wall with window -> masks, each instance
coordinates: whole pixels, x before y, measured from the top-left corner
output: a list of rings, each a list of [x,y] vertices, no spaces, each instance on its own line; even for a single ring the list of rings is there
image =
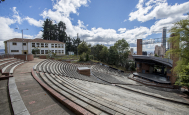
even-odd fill
[[[21,54],[22,52],[22,42],[7,42],[7,48],[8,54]]]
[[[65,44],[46,43],[39,43],[35,42],[37,43],[32,42],[26,43],[28,42],[23,42],[23,50],[27,50],[28,54],[31,54],[32,52],[32,48],[33,50],[36,46],[39,50],[40,48],[40,53],[36,55],[46,55],[49,53],[47,53],[49,50],[53,52],[55,52],[56,50],[57,55],[65,55]],[[22,42],[7,42],[7,50],[9,54],[22,54]]]
[[[36,47],[39,49],[40,49],[40,53],[36,55],[48,55],[48,51],[50,50],[52,52],[56,53],[58,55],[65,55],[65,44],[50,43],[35,43],[31,43],[31,52],[33,48],[34,49]],[[37,47],[39,44],[40,44],[40,47]]]

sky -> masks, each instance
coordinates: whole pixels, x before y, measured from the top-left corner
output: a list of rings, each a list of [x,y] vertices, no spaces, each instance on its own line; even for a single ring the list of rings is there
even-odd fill
[[[174,23],[182,19],[186,19],[189,12],[189,0],[6,0],[0,3],[0,49],[4,49],[4,41],[9,39],[22,37],[21,29],[29,29],[23,31],[24,37],[30,39],[38,38],[42,38],[42,32],[41,32],[43,23],[46,18],[50,18],[55,24],[62,20],[66,25],[67,29],[66,30],[67,35],[73,38],[76,38],[78,33],[80,38],[84,40],[93,45],[98,44],[102,44],[108,47],[114,45],[115,42],[120,39],[125,39],[136,52],[136,40],[139,39],[148,40],[146,39],[161,38],[162,36],[162,28],[167,26],[167,30],[171,29]],[[149,45],[143,45],[143,51],[153,52],[155,44]],[[167,37],[169,37],[170,33],[167,33]]]

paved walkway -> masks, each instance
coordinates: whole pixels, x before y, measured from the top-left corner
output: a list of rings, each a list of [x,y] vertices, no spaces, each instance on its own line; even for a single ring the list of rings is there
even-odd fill
[[[72,112],[56,100],[41,87],[38,83],[31,75],[31,70],[34,65],[43,60],[41,59],[33,59],[35,60],[26,63],[21,66],[15,70],[14,75],[17,87],[19,92],[26,107],[30,113],[30,114],[41,115],[54,115],[52,114],[61,115],[73,115],[73,112]]]

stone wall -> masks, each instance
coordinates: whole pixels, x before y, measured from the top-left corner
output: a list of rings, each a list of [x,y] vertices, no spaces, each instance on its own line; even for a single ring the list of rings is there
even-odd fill
[[[26,61],[32,61],[34,59],[33,54],[17,54],[19,55],[14,55],[14,58],[20,59]]]

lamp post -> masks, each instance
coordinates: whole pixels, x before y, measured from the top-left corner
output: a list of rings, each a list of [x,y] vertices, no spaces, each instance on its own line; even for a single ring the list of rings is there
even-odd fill
[[[29,30],[27,29],[21,29],[22,33],[22,54],[24,49],[23,46],[23,30]],[[16,28],[14,29],[18,29],[20,28]]]

